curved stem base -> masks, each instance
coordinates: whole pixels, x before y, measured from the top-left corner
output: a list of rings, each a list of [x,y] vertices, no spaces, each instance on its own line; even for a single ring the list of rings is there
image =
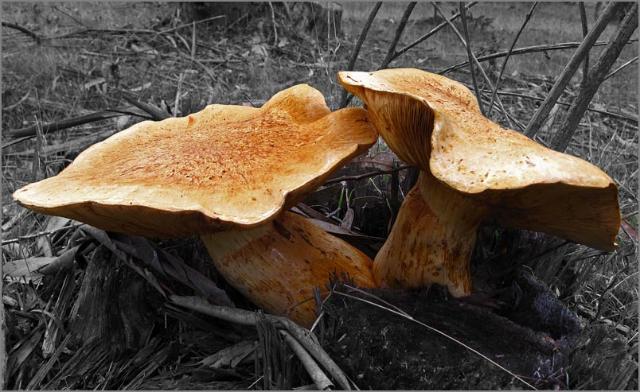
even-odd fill
[[[445,285],[453,296],[458,297],[469,295],[471,291],[470,259],[476,240],[477,228],[485,214],[485,209],[477,203],[441,183],[426,172],[422,171],[416,185],[407,195],[401,207],[391,232],[375,259],[373,270],[376,281],[380,286],[417,288],[434,284]]]
[[[351,279],[357,286],[367,288],[374,287],[371,258],[342,240],[327,233],[306,219],[293,213],[285,212],[282,216],[272,222],[253,229],[240,231],[230,231],[201,236],[217,269],[229,283],[254,303],[269,313],[286,316],[303,326],[310,326],[316,317],[313,288],[319,288],[322,297],[328,292],[328,284],[333,276],[343,279]]]

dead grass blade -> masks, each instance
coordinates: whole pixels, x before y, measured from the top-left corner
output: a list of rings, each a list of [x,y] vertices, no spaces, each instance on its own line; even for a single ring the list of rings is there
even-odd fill
[[[107,248],[119,258],[130,266],[164,295],[167,295],[158,285],[157,281],[134,264],[132,264],[127,256],[131,256],[140,261],[169,280],[173,279],[185,285],[214,303],[229,306],[234,306],[225,291],[217,287],[215,283],[198,271],[187,265],[179,258],[157,247],[143,237],[129,236],[118,234],[109,234],[102,230],[87,225],[82,229]]]
[[[639,60],[637,55],[630,60],[626,62],[614,70],[612,71],[604,77],[604,81],[612,77],[621,71]]]
[[[12,261],[5,264],[3,274],[11,281],[38,282],[42,279],[42,274],[38,272],[38,270],[52,263],[57,257],[45,257],[30,257],[30,258]]]
[[[190,287],[197,293],[215,304],[229,306],[234,306],[224,290],[220,289],[216,284],[200,272],[186,264],[183,260],[154,245],[149,241],[142,237],[112,234],[112,238],[116,246],[128,254],[142,261],[164,276],[174,279]]]
[[[63,342],[59,345],[51,357],[47,361],[44,365],[39,368],[34,377],[30,380],[25,389],[30,390],[36,389],[39,387],[53,367],[59,360],[60,356],[67,347],[73,335],[67,334]]]
[[[37,232],[33,234],[21,236],[14,238],[2,241],[2,246],[9,244],[33,239],[54,234],[65,230],[70,229],[79,228],[85,225],[81,223],[74,223],[74,224],[60,228],[50,231]]]
[[[233,368],[237,366],[240,362],[255,351],[257,343],[253,340],[244,340],[225,348],[201,360],[198,364],[205,367],[218,368],[226,366]]]
[[[43,323],[41,324],[33,330],[28,338],[26,338],[15,347],[7,356],[7,371],[6,378],[9,378],[19,370],[19,369],[34,351],[38,345],[44,333]]]

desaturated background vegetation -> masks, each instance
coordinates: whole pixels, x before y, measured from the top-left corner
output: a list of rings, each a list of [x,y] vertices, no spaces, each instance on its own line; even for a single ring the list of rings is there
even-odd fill
[[[4,266],[3,302],[6,314],[7,388],[194,388],[204,379],[208,388],[262,387],[252,366],[212,369],[212,354],[239,341],[247,332],[224,325],[211,334],[211,323],[174,309],[158,313],[145,342],[147,351],[130,355],[125,362],[109,361],[96,347],[82,349],[67,337],[87,260],[93,248],[78,248],[83,234],[66,220],[49,218],[25,210],[12,201],[11,193],[24,185],[59,173],[81,150],[151,115],[140,108],[145,103],[176,117],[195,112],[212,103],[259,105],[275,93],[297,83],[307,83],[323,92],[330,107],[338,108],[343,94],[335,73],[345,68],[373,3],[343,3],[340,23],[329,17],[329,25],[288,16],[284,7],[261,4],[259,12],[232,20],[207,17],[194,25],[178,3],[2,3],[2,262]],[[607,326],[613,355],[629,355],[638,363],[638,268],[636,256],[638,215],[638,89],[637,42],[627,45],[613,69],[623,66],[601,85],[566,151],[594,163],[610,175],[618,185],[623,222],[617,252],[605,253],[548,237],[537,252],[545,255],[529,263],[531,268],[585,324]],[[520,129],[525,126],[584,36],[577,3],[539,3],[515,48],[533,47],[528,53],[511,55],[497,94],[510,118],[496,107],[491,117],[503,125]],[[392,174],[381,175],[326,185],[306,202],[338,226],[371,236],[386,237],[395,202],[407,189],[392,190]],[[530,3],[480,3],[468,10],[472,49],[478,57],[507,50],[531,7]],[[467,60],[466,50],[448,26],[391,62],[390,67],[416,67],[446,75],[472,85],[468,66],[459,66]],[[362,47],[355,70],[376,70],[384,60],[407,3],[383,4]],[[428,2],[417,4],[396,49],[404,47],[442,22]],[[222,287],[232,292],[206,265],[208,256],[192,240],[161,242],[160,246],[204,271]],[[583,80],[581,69],[571,81],[536,140],[549,143]],[[391,169],[398,164],[381,142],[368,155],[340,173],[346,176]],[[61,120],[98,113],[106,119],[55,131],[47,127]],[[75,267],[44,273],[40,270],[72,251]],[[496,81],[504,56],[481,62],[488,76]],[[6,137],[12,131],[31,127],[35,136]],[[594,24],[596,5],[586,4],[587,23]],[[447,17],[457,10],[457,3],[440,3]],[[302,5],[289,4],[291,15],[306,15]],[[232,362],[240,363],[248,354],[237,347]],[[598,40],[604,43],[616,28],[612,23]],[[589,56],[593,63],[604,46],[594,46]],[[190,374],[190,381],[179,384],[177,374]],[[491,88],[479,81],[488,101]],[[582,380],[570,380],[568,387],[579,388]],[[184,364],[201,366],[197,371],[180,368]],[[24,32],[3,23],[26,28]]]

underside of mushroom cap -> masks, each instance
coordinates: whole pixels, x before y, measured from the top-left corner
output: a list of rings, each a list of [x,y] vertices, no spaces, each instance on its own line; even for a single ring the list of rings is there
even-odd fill
[[[389,146],[401,159],[432,173],[434,177],[456,191],[476,197],[495,207],[495,218],[504,225],[547,232],[601,249],[612,249],[620,224],[620,217],[616,187],[610,177],[597,167],[581,159],[551,150],[512,130],[505,129],[483,116],[479,109],[475,96],[463,85],[442,76],[415,69],[388,69],[374,72],[339,72],[339,80],[346,89],[363,100],[376,127]]]
[[[24,187],[14,193],[14,198],[24,206],[43,213],[64,216],[82,221],[104,229],[131,234],[166,237],[204,233],[241,227],[252,227],[268,221],[322,183],[330,173],[375,142],[377,134],[363,109],[351,108],[331,113],[320,92],[307,85],[297,85],[275,95],[261,108],[225,105],[210,105],[201,111],[182,118],[172,118],[157,122],[141,122],[87,149],[70,165],[57,176]]]

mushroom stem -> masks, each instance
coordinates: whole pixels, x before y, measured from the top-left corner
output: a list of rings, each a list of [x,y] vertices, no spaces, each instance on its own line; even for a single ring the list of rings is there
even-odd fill
[[[229,283],[255,304],[271,314],[286,316],[304,326],[310,327],[316,317],[316,307],[313,290],[319,287],[321,296],[326,296],[330,280],[333,276],[343,279],[351,279],[358,287],[374,288],[371,259],[363,253],[342,240],[327,233],[299,215],[287,212],[274,221],[248,230],[235,230],[203,235],[201,237],[216,267]]]
[[[469,295],[471,291],[470,258],[475,244],[477,229],[487,212],[486,207],[437,180],[428,171],[421,171],[417,184],[407,195],[401,207],[391,232],[375,259],[373,268],[375,281],[381,286],[400,287],[421,287],[436,283],[447,287],[450,293],[456,297]]]

